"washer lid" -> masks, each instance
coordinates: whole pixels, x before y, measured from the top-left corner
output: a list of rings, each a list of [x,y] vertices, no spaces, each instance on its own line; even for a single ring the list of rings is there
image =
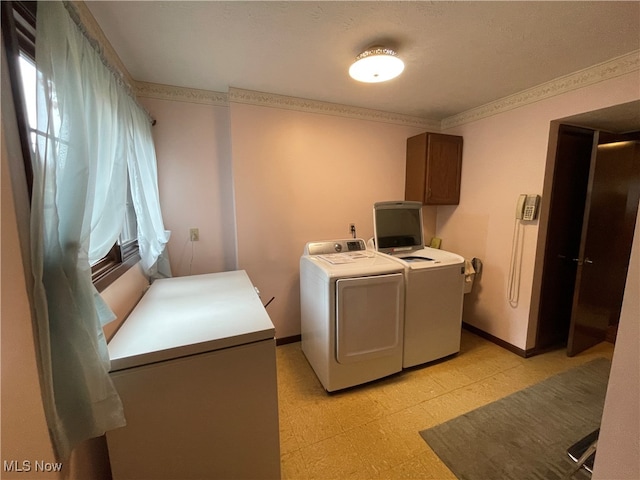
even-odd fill
[[[424,245],[422,206],[421,202],[407,201],[393,201],[389,202],[378,202],[374,204],[374,233],[376,249],[381,252],[393,254],[403,252],[410,252],[422,249]]]

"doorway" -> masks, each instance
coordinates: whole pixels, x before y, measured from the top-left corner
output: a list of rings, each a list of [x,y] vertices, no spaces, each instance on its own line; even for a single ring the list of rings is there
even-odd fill
[[[573,355],[606,339],[614,342],[627,271],[640,190],[640,143],[638,134],[625,135],[605,133],[597,129],[565,124],[560,124],[558,130],[553,178],[549,192],[544,192],[550,203],[541,278],[535,352],[566,345],[568,354]]]

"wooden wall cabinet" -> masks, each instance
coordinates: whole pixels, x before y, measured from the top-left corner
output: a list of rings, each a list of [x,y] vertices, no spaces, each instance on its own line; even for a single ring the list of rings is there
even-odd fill
[[[405,200],[419,201],[426,205],[459,205],[463,138],[459,136],[431,133],[427,132],[407,139],[405,194]]]

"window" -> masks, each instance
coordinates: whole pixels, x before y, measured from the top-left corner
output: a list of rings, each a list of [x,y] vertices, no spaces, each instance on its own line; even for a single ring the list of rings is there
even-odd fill
[[[22,130],[21,135],[29,192],[32,188],[31,156],[35,149],[37,135],[44,134],[37,131],[36,109],[35,23],[36,19],[36,2],[6,2],[2,1],[2,28],[8,56],[14,94],[18,118],[18,122]],[[93,282],[98,291],[102,290],[140,260],[137,238],[137,222],[130,191],[128,187],[125,222],[120,237],[106,256],[91,265]]]

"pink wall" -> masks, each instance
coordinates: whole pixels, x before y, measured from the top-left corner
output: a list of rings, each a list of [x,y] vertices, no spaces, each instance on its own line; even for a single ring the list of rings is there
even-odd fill
[[[454,128],[447,132],[464,136],[463,166],[460,205],[455,207],[438,207],[437,232],[449,249],[469,258],[477,257],[484,261],[484,270],[472,293],[465,297],[464,321],[522,349],[533,347],[535,339],[536,323],[529,321],[539,220],[525,227],[522,276],[519,305],[512,309],[507,300],[507,284],[509,271],[516,199],[519,193],[542,194],[542,202],[546,201],[543,190],[551,121],[569,116],[636,100],[640,97],[638,86],[638,72],[629,74],[544,100]]]
[[[171,268],[174,276],[215,272],[235,269],[235,231],[229,136],[228,107],[146,98],[140,98],[141,102],[157,121],[153,131],[157,155],[160,198],[165,227],[172,232],[168,245]],[[199,228],[199,242],[189,242],[189,228]]]
[[[358,237],[369,239],[373,234],[372,206],[377,201],[402,199],[404,195],[405,151],[406,138],[422,131],[416,128],[326,115],[231,103],[230,110],[238,247],[238,268],[245,269],[261,292],[263,302],[275,297],[268,310],[279,338],[300,334],[299,299],[299,259],[307,241],[349,237],[349,223],[355,223]]]
[[[276,325],[278,338],[299,334],[298,261],[306,241],[349,236],[349,223],[355,223],[358,235],[366,239],[372,236],[372,206],[375,201],[402,199],[404,194],[405,139],[425,129],[311,113],[230,103],[229,107],[192,103],[188,101],[141,98],[143,104],[157,121],[154,132],[158,162],[159,187],[165,225],[173,233],[168,245],[171,267],[176,276],[245,268],[260,290],[265,304],[273,295],[277,299],[267,308]],[[435,207],[424,207],[426,238],[435,235]],[[200,228],[200,241],[192,244],[187,237],[191,227]]]
[[[593,476],[594,480],[602,479],[633,480],[640,478],[640,326],[640,314],[640,213],[636,221],[636,226],[620,321],[605,403]]]

